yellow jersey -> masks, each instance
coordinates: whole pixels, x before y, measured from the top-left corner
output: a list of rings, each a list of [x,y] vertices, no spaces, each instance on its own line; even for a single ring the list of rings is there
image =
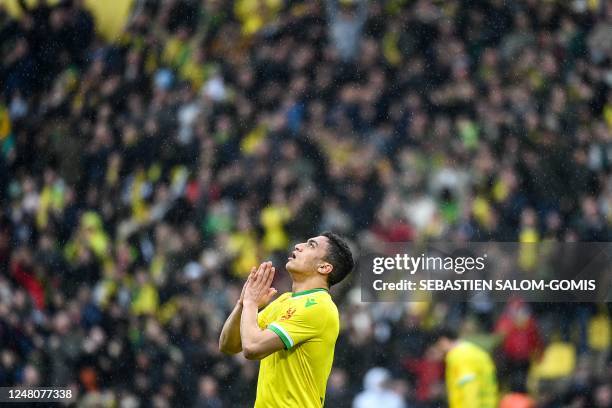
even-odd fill
[[[335,345],[339,331],[339,316],[337,308],[327,289],[320,288],[293,293],[285,293],[272,302],[257,315],[260,328],[271,330],[279,336],[285,347],[261,360],[257,388],[255,408],[289,408],[293,407],[300,408],[323,407],[327,382],[332,367]]]
[[[496,408],[498,401],[498,390],[495,365],[487,352],[473,343],[465,341],[461,341],[446,355],[446,377],[449,408]]]

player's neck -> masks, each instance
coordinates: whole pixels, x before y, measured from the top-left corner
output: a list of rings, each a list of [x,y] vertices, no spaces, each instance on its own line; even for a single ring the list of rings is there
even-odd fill
[[[448,350],[446,351],[450,351],[451,350],[460,344],[461,340],[457,339],[449,342]]]
[[[309,277],[301,279],[293,279],[292,286],[292,293],[302,292],[308,290],[322,288],[328,289],[328,285],[324,280],[317,276],[313,277]]]

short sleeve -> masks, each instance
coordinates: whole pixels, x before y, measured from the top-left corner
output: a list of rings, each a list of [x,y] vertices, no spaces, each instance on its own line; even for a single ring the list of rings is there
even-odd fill
[[[258,325],[261,329],[265,329],[268,325],[270,318],[270,312],[272,308],[271,305],[269,305],[258,313],[257,319],[258,321]]]
[[[277,319],[269,323],[267,328],[277,334],[283,342],[287,351],[297,345],[313,338],[320,334],[326,326],[329,314],[323,304],[316,304],[311,307],[303,307],[297,308],[294,306],[289,306],[280,311]]]
[[[258,324],[261,329],[267,328],[268,324],[274,319],[274,315],[279,306],[282,298],[280,297],[273,301],[264,308],[258,312]]]

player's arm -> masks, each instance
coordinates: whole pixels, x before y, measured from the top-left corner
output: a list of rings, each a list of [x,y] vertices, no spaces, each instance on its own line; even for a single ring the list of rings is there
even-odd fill
[[[224,353],[229,354],[234,354],[239,353],[242,349],[240,337],[240,318],[242,311],[242,302],[238,301],[231,313],[225,322],[221,331],[219,342],[219,350]]]
[[[453,394],[452,401],[448,401],[451,408],[458,408],[478,406],[479,402],[480,386],[477,380],[477,372],[468,365],[463,364],[459,361],[452,361],[447,368],[451,374],[447,379],[448,382],[449,392]]]
[[[247,283],[244,294],[243,304],[240,322],[240,334],[242,350],[246,358],[250,360],[260,360],[273,353],[284,348],[284,344],[278,335],[269,330],[262,330],[259,326],[257,321],[258,305],[263,297],[264,298],[274,289],[270,287],[274,276],[274,269],[271,262],[265,262],[260,265],[258,270]]]
[[[253,267],[244,285],[238,301],[223,326],[219,340],[219,350],[224,353],[229,354],[234,354],[239,353],[242,349],[240,335],[240,319],[242,311],[244,294],[246,286],[257,268]]]
[[[465,375],[458,379],[455,385],[457,388],[458,401],[459,400],[463,402],[465,407],[471,407],[479,405],[481,389],[479,383],[476,381],[475,374],[471,373],[466,373]]]

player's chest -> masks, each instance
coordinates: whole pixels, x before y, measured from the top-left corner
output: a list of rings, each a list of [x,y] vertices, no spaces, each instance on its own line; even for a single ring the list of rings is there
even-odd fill
[[[272,312],[270,317],[275,321],[281,321],[290,320],[295,313],[299,310],[299,304],[293,299],[286,299],[286,300],[279,302],[276,306],[271,312]]]

